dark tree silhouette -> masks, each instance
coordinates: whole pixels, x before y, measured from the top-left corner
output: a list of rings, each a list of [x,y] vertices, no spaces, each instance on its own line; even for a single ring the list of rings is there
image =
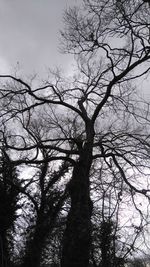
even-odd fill
[[[55,73],[51,81],[46,81],[42,87],[34,88],[24,80],[10,75],[0,75],[1,83],[0,101],[1,127],[1,132],[4,142],[4,146],[12,152],[12,161],[14,165],[29,164],[35,165],[65,161],[71,162],[72,166],[70,173],[71,178],[68,186],[69,198],[71,203],[63,238],[61,267],[87,267],[90,260],[92,231],[91,223],[92,209],[93,208],[90,188],[93,165],[99,166],[105,163],[108,169],[112,170],[115,184],[118,177],[122,180],[127,187],[134,205],[141,215],[141,210],[136,203],[136,197],[140,195],[149,200],[149,187],[144,170],[149,164],[149,104],[138,96],[138,82],[149,73],[150,52],[149,48],[149,12],[144,3],[132,0],[127,1],[101,0],[85,0],[83,9],[72,8],[66,11],[65,17],[66,27],[62,35],[64,39],[64,50],[75,55],[77,60],[78,70],[71,80],[62,78],[59,72]],[[92,31],[96,44],[92,41],[90,35]],[[42,148],[46,153],[46,159],[41,152]],[[13,130],[17,126],[17,133]],[[14,127],[10,127],[10,122]],[[142,173],[142,183],[140,183]]]
[[[31,195],[36,202],[31,204],[36,204],[34,207],[36,211],[33,220],[35,222],[28,226],[28,235],[25,246],[25,254],[23,258],[23,262],[21,266],[24,267],[28,266],[32,267],[36,266],[37,267],[41,267],[42,258],[42,254],[46,245],[47,239],[48,237],[51,238],[51,235],[57,221],[57,219],[64,203],[68,195],[67,190],[63,190],[58,188],[56,188],[56,184],[60,181],[68,170],[69,166],[66,162],[61,165],[58,171],[49,172],[48,162],[44,162],[39,168],[39,170],[36,176],[36,183],[37,189],[36,193]]]
[[[12,257],[14,252],[13,249],[13,234],[15,233],[14,228],[14,224],[17,217],[17,211],[19,207],[18,201],[19,197],[19,192],[17,188],[18,185],[19,187],[19,182],[17,174],[17,172],[10,159],[7,152],[3,149],[1,150],[0,167],[0,256],[1,266],[7,267],[12,266]]]

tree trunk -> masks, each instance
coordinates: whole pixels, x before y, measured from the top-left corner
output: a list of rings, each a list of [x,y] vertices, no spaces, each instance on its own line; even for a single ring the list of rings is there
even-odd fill
[[[33,237],[31,236],[28,244],[27,244],[25,256],[23,260],[23,265],[22,263],[21,267],[40,267],[42,251],[44,242],[45,240],[45,233],[43,233],[43,228],[37,224],[35,232],[33,233]]]
[[[63,203],[66,198],[65,193],[60,199],[57,204],[57,205],[50,210],[52,211],[45,214],[44,208],[43,210],[39,212],[38,217],[36,222],[36,226],[34,231],[29,238],[30,238],[28,244],[27,242],[25,256],[23,260],[23,265],[22,263],[21,267],[40,267],[41,265],[41,261],[43,249],[46,242],[47,237],[51,234],[53,229],[59,212]],[[55,203],[53,202],[48,204],[50,207]]]
[[[61,264],[61,267],[87,267],[89,263],[90,252],[91,242],[91,225],[92,203],[90,198],[89,181],[89,174],[92,161],[92,149],[87,148],[85,147],[82,152],[78,161],[74,167],[73,173],[69,188],[69,191],[71,199],[71,207],[68,215],[66,229],[64,235]]]
[[[8,244],[7,235],[7,231],[3,229],[0,229],[1,230],[3,231],[0,231],[0,259],[1,263],[0,267],[2,265],[4,267],[10,266],[10,258],[8,250]]]

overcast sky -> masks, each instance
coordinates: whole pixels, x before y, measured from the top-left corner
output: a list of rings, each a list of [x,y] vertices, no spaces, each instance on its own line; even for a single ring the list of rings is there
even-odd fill
[[[19,66],[24,74],[37,73],[42,76],[45,72],[47,67],[51,67],[63,65],[68,71],[71,59],[59,53],[58,48],[60,40],[59,30],[63,27],[63,11],[72,4],[76,4],[78,0],[0,0],[0,73],[12,72],[19,62]]]

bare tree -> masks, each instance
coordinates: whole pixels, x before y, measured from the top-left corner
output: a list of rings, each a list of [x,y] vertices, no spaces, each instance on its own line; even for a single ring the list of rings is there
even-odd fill
[[[64,50],[74,54],[77,60],[78,71],[72,80],[62,78],[59,72],[55,74],[55,82],[48,82],[36,89],[22,79],[7,75],[0,75],[1,81],[0,103],[1,125],[1,132],[5,147],[11,151],[14,164],[39,164],[63,160],[70,162],[73,166],[72,175],[68,188],[71,204],[63,239],[63,245],[61,267],[73,266],[88,267],[91,248],[91,229],[92,204],[90,192],[90,177],[94,162],[98,166],[102,161],[106,163],[108,167],[118,174],[128,187],[134,202],[137,195],[145,196],[149,200],[149,188],[145,171],[149,164],[149,104],[138,98],[138,82],[149,73],[150,48],[149,39],[149,26],[150,10],[146,8],[145,3],[131,0],[127,1],[108,1],[84,0],[84,8],[80,12],[77,8],[69,9],[65,15],[66,28],[62,34],[64,41]],[[33,133],[33,124],[40,136],[40,141]],[[44,148],[47,152],[47,158],[43,157],[40,152]],[[17,129],[17,133],[10,126],[10,121]],[[140,184],[141,176],[146,178]],[[39,121],[35,120],[38,115]]]

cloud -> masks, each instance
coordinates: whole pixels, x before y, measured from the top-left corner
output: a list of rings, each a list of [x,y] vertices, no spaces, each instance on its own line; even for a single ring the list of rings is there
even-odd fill
[[[59,54],[58,50],[59,38],[59,30],[62,26],[62,17],[64,9],[70,4],[77,2],[72,0],[67,1],[65,0],[25,0],[1,0],[0,21],[0,30],[1,34],[0,39],[0,55],[2,55],[4,62],[7,62],[7,65],[15,66],[18,61],[23,68],[25,73],[36,72],[41,72],[47,67],[51,67],[68,62],[69,58]]]
[[[1,56],[0,57],[0,72],[1,74],[5,74],[10,72],[10,66],[8,62]]]

